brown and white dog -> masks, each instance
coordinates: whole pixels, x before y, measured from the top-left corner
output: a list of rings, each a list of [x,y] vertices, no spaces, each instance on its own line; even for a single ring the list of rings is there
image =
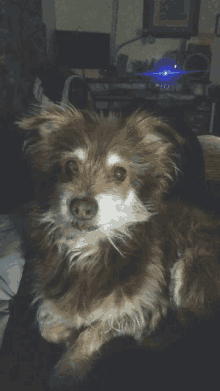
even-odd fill
[[[34,259],[34,303],[39,303],[37,318],[41,334],[47,341],[66,344],[66,351],[56,367],[51,379],[51,386],[65,384],[66,378],[83,379],[101,353],[104,344],[118,336],[132,336],[140,343],[146,344],[152,332],[157,329],[170,308],[181,312],[188,311],[200,316],[209,314],[220,297],[220,222],[193,205],[169,196],[184,176],[183,152],[186,140],[172,128],[168,122],[152,114],[137,111],[128,118],[124,119],[114,113],[104,117],[93,112],[79,111],[70,106],[51,104],[22,119],[18,125],[31,133],[25,148],[33,163],[33,167],[39,186],[39,196],[29,215],[30,233],[32,240]]]

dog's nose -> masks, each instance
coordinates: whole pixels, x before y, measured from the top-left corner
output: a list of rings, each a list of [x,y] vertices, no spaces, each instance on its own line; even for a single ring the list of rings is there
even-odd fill
[[[70,206],[70,210],[73,216],[78,219],[83,220],[88,220],[93,218],[96,214],[98,210],[98,205],[95,199],[94,199],[90,197],[85,197],[81,198],[76,198],[71,202]]]

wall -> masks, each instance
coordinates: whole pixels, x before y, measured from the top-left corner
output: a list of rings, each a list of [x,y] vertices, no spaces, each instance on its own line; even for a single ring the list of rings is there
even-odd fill
[[[56,29],[88,31],[96,31],[111,33],[112,13],[112,0],[82,0],[78,2],[70,0],[54,0],[55,8],[56,22],[55,20]],[[143,7],[143,0],[119,0],[118,19],[117,26],[116,47],[140,35],[142,27]],[[166,53],[180,48],[180,39],[157,39],[153,45],[148,43],[146,38],[129,44],[120,49],[120,53],[128,55],[128,66],[127,71],[131,70],[132,62],[136,60],[151,62],[152,59],[158,60]],[[211,44],[214,37],[215,15],[220,12],[220,0],[202,0],[201,4],[199,26],[199,33],[198,37],[191,38],[187,43]]]
[[[112,0],[83,0],[79,1],[67,0],[55,0],[56,25],[56,29],[61,30],[80,31],[101,32],[106,33],[110,33],[111,29],[112,15]]]

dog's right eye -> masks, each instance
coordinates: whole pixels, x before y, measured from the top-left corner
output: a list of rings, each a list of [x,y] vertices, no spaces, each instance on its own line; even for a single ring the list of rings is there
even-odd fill
[[[125,179],[127,175],[127,174],[126,170],[122,167],[116,167],[114,170],[114,177],[117,182],[123,182]]]
[[[78,167],[77,162],[74,160],[70,160],[66,162],[65,171],[66,169],[66,174],[70,177],[76,176],[77,175],[79,170]]]

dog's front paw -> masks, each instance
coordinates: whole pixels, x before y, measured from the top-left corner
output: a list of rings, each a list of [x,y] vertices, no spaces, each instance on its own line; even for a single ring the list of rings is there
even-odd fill
[[[70,335],[72,330],[66,320],[56,309],[53,303],[48,300],[43,302],[38,311],[37,318],[39,325],[41,336],[49,342],[57,343],[61,343],[67,340]]]
[[[83,355],[83,351],[76,349],[76,346],[72,346],[71,348],[66,348],[66,351],[62,357],[53,369],[50,375],[49,384],[49,389],[54,390],[58,389],[63,391],[69,390],[69,386],[71,391],[76,390],[84,390],[86,384],[87,384],[94,362],[90,357]]]

